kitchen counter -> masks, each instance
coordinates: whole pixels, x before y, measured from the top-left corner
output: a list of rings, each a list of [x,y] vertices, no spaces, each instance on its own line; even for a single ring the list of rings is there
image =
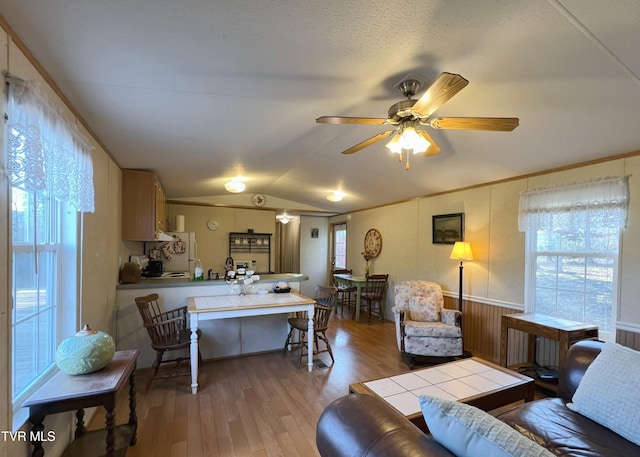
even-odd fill
[[[115,287],[119,290],[136,289],[164,288],[171,287],[192,287],[215,286],[224,286],[231,287],[229,283],[222,279],[217,280],[213,279],[212,280],[194,281],[189,278],[141,278],[138,283],[126,284],[120,284]],[[258,285],[271,284],[281,281],[285,281],[292,283],[306,281],[310,278],[307,275],[294,273],[288,273],[284,274],[264,274],[259,275],[261,279],[253,283],[256,287],[260,289],[265,287],[257,287]]]
[[[238,290],[224,280],[215,280],[193,281],[186,278],[169,278],[165,279],[144,279],[134,284],[122,284],[116,287],[116,333],[115,337],[117,350],[138,349],[140,353],[137,365],[139,369],[151,366],[155,358],[155,351],[151,349],[150,341],[135,303],[135,297],[144,296],[154,293],[159,294],[161,307],[166,310],[187,305],[188,297],[205,296],[217,296],[238,294]],[[199,344],[204,360],[277,350],[282,350],[288,331],[287,314],[233,318],[203,322],[200,327],[202,334]],[[252,284],[246,293],[255,293],[259,290],[267,290],[270,294],[274,283],[287,280],[293,292],[300,292],[301,283],[310,279],[305,274],[269,274],[260,275],[261,279]],[[189,352],[185,350],[184,354],[188,358]]]

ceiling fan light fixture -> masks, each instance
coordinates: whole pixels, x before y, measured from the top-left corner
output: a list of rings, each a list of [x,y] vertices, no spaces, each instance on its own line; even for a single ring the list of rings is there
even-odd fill
[[[339,190],[335,190],[337,191],[333,191],[326,197],[329,201],[333,202],[337,202],[341,201],[344,197],[345,196],[344,192],[343,192]]]
[[[403,128],[403,131],[399,142],[402,148],[403,149],[412,150],[414,154],[420,153],[424,152],[428,148],[430,144],[423,136],[419,135],[415,128],[411,123]]]
[[[225,183],[225,190],[226,190],[231,193],[240,193],[244,191],[246,187],[245,183],[240,180],[236,178],[233,178]]]
[[[402,146],[400,140],[401,137],[399,133],[396,133],[393,137],[386,145],[387,148],[393,153],[397,154],[401,154],[402,152]]]

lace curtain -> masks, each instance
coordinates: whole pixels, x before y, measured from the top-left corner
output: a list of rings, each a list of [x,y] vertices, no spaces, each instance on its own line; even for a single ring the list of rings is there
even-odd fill
[[[628,177],[616,177],[565,186],[522,192],[520,196],[519,218],[518,223],[520,231],[537,230],[569,230],[575,226],[576,217],[590,216],[598,218],[598,223],[607,228],[614,229],[620,229],[626,226],[628,204],[629,200]]]
[[[30,192],[40,192],[49,193],[60,201],[67,202],[81,212],[94,212],[93,166],[90,154],[91,146],[88,140],[75,125],[67,122],[56,107],[50,102],[44,92],[36,81],[25,81],[7,76],[9,94],[8,101],[7,144],[7,156],[8,171],[12,185]]]

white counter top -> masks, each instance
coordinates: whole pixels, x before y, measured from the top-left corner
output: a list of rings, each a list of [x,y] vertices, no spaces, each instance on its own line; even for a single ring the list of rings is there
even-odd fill
[[[142,278],[138,283],[128,284],[121,284],[117,285],[117,290],[132,289],[151,289],[174,287],[229,286],[229,283],[222,279],[216,280],[193,281],[187,278],[156,278],[150,279]],[[294,282],[299,282],[306,281],[310,278],[306,275],[297,273],[286,273],[284,274],[261,274],[259,281],[254,282],[254,284],[270,284],[281,281]]]

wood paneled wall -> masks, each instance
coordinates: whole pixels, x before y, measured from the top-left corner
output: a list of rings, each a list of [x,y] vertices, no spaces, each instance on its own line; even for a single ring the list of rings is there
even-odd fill
[[[617,330],[616,335],[616,341],[620,344],[631,348],[635,350],[640,350],[640,333],[624,330]]]
[[[473,355],[499,364],[500,356],[501,315],[515,313],[520,312],[510,308],[490,305],[469,300],[463,300],[463,334],[465,350],[470,351]],[[513,363],[526,359],[526,335],[522,332],[510,330],[509,338],[510,354],[508,354],[508,363]],[[446,308],[457,309],[458,305],[457,298],[446,296],[444,298]]]
[[[501,315],[521,312],[520,311],[508,308],[467,300],[463,300],[463,334],[465,350],[470,351],[473,355],[499,364],[500,354]],[[525,332],[509,329],[509,345],[508,364],[514,364],[526,360],[527,338]],[[542,337],[538,342],[536,355],[538,363],[549,366],[557,366],[557,342]],[[623,330],[617,330],[616,339],[618,343],[636,350],[640,350],[640,333]],[[458,298],[445,295],[444,300],[445,307],[451,309],[458,309]]]

